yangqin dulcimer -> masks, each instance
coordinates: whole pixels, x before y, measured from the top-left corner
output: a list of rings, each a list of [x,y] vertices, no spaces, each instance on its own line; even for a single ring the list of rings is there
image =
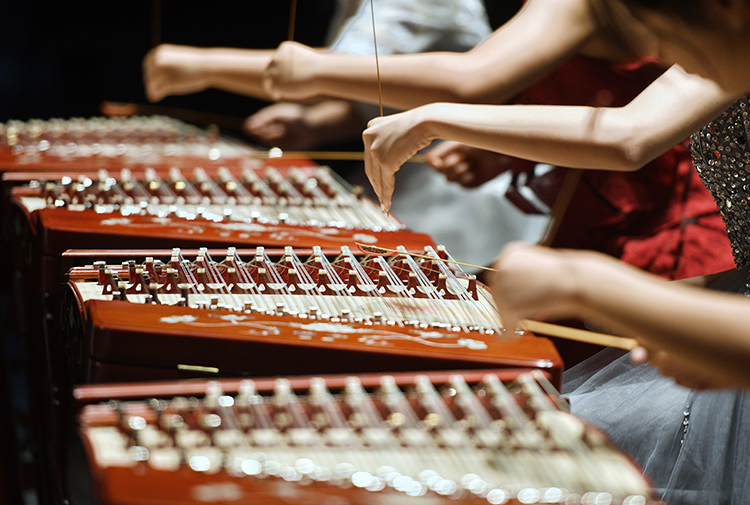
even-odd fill
[[[336,248],[356,242],[393,248],[400,244],[415,250],[434,243],[430,236],[408,230],[395,217],[383,215],[374,203],[344,182],[332,171],[309,160],[280,158],[260,159],[248,145],[164,117],[137,118],[9,122],[0,126],[6,145],[0,144],[0,170],[24,170],[3,172],[4,190],[9,191],[10,201],[3,207],[8,241],[15,244],[12,261],[16,265],[19,292],[32,312],[41,306],[43,311],[27,319],[21,333],[51,335],[56,331],[47,321],[58,321],[59,287],[65,272],[60,269],[59,256],[68,249],[149,249],[171,247],[283,246]],[[50,348],[58,347],[55,342],[43,344]]]
[[[45,249],[59,253],[68,248],[116,248],[125,238],[136,247],[160,247],[169,242],[186,246],[219,244],[311,247],[315,245],[335,247],[356,242],[389,247],[401,245],[420,248],[432,242],[429,236],[407,230],[395,217],[383,215],[373,201],[357,193],[329,169],[323,166],[278,168],[262,164],[258,167],[234,170],[219,166],[212,175],[201,167],[195,167],[187,173],[173,166],[164,175],[151,168],[138,172],[123,168],[115,174],[103,170],[50,180],[36,180],[11,189],[11,201],[30,222]],[[6,174],[6,182],[15,174]]]
[[[219,134],[216,128],[203,129],[166,116],[133,116],[125,118],[106,118],[102,117],[19,121],[13,120],[0,124],[0,171],[6,171],[74,173],[83,169],[96,170],[100,169],[111,170],[127,167],[152,167],[160,171],[171,167],[216,166],[238,166],[250,156],[257,156],[257,150],[245,143]],[[294,160],[297,164],[306,160]],[[306,164],[314,165],[309,159]]]
[[[183,505],[205,503],[270,505],[335,503],[340,505],[403,504],[587,504],[644,505],[657,503],[641,470],[626,456],[609,444],[601,432],[572,415],[542,372],[486,371],[307,377],[89,386],[78,387],[73,393],[83,405],[79,415],[79,433],[85,447],[96,499],[100,505]]]
[[[490,293],[475,277],[456,269],[445,249],[426,247],[427,258],[414,258],[402,248],[402,253],[388,258],[354,252],[345,245],[334,258],[316,246],[308,257],[289,246],[275,259],[263,247],[241,254],[231,247],[216,261],[207,250],[199,250],[191,259],[179,249],[115,265],[101,261],[69,270],[69,295],[63,309],[70,356],[76,356],[79,381],[98,382],[131,381],[136,377],[155,380],[179,378],[188,374],[255,375],[376,372],[439,369],[519,367],[548,370],[555,384],[559,384],[563,364],[551,341],[525,333],[506,335]]]

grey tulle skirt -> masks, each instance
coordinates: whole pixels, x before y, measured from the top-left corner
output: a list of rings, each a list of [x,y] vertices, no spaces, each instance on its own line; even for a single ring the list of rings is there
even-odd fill
[[[665,502],[675,505],[750,504],[750,404],[748,393],[739,391],[716,391],[698,392],[679,386],[647,365],[634,366],[622,351],[607,349],[565,372],[563,392],[570,402],[572,412],[588,420],[608,434],[611,440],[632,457],[652,480],[656,492]]]

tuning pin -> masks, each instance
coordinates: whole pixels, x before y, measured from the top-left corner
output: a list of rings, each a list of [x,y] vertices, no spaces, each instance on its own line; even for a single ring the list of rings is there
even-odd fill
[[[158,284],[154,282],[150,282],[148,286],[149,292],[147,296],[146,303],[155,304],[159,304],[161,303],[158,298],[157,293],[158,288]]]

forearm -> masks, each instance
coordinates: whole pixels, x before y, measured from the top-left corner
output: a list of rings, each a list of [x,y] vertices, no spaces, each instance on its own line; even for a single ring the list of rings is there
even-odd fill
[[[208,87],[262,99],[270,99],[263,87],[262,76],[273,55],[273,50],[252,50],[221,48],[210,48],[202,50],[196,65],[204,75]]]
[[[715,292],[664,281],[609,258],[598,256],[595,261],[575,259],[572,266],[580,283],[570,297],[583,317],[600,323],[624,335],[642,338],[646,342],[674,354],[703,364],[734,378],[734,383],[750,385],[750,300],[742,296]]]
[[[404,110],[435,102],[490,103],[504,103],[544,75],[548,69],[534,69],[532,65],[515,67],[513,71],[491,76],[484,65],[473,64],[462,53],[425,53],[413,55],[397,55],[382,57],[379,62],[383,105],[390,108]],[[380,101],[376,66],[374,57],[349,56],[331,53],[321,57],[320,64],[315,66],[310,81],[318,95],[375,104]]]
[[[719,89],[713,82],[687,75],[676,67],[667,72],[625,107],[611,108],[596,108],[572,106],[499,106],[444,104],[433,104],[414,111],[419,117],[418,126],[430,140],[438,138],[454,140],[477,147],[521,158],[567,167],[618,170],[635,170],[681,141],[723,111],[735,99]]]
[[[438,101],[459,101],[452,81],[457,75],[445,70],[454,67],[453,61],[460,55],[453,53],[425,53],[421,54],[384,56],[379,59],[381,83],[379,88],[375,56],[358,56],[333,53],[320,54],[320,58],[310,70],[309,84],[318,96],[325,96],[374,104],[379,104],[381,89],[383,103],[386,107],[403,110]]]
[[[407,109],[433,102],[504,103],[565,61],[596,33],[596,26],[588,12],[579,1],[556,0],[534,0],[526,5],[520,14],[469,52],[426,52],[415,54],[380,55],[379,61],[383,100],[386,106],[398,109]],[[301,72],[308,75],[305,84],[314,84],[317,92],[340,98],[377,104],[378,96],[377,70],[374,56],[352,56],[335,52],[317,53],[308,69]]]
[[[602,131],[601,124],[606,112],[588,107],[517,106],[460,105],[449,104],[435,104],[420,109],[424,114],[419,123],[429,139],[449,139],[479,148],[538,162],[580,168],[599,168],[606,166],[612,169],[626,169],[622,162],[624,156],[616,135],[609,139]],[[591,126],[599,122],[599,131],[595,132]]]

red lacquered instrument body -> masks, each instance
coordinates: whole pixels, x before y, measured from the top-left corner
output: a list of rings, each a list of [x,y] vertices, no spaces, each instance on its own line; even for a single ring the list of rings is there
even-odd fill
[[[319,252],[308,257],[289,248],[273,261],[264,249],[238,252],[231,249],[221,262],[212,260],[208,251],[199,252],[194,260],[187,260],[189,251],[153,251],[146,262],[131,260],[115,265],[100,261],[90,266],[72,268],[68,273],[71,298],[65,303],[65,321],[81,320],[80,325],[65,338],[82,370],[79,380],[98,382],[169,379],[210,374],[225,376],[292,374],[385,372],[471,368],[524,368],[545,370],[559,387],[563,363],[551,341],[527,333],[505,335],[487,290],[471,278],[452,277],[448,264],[437,259],[416,262],[402,256],[390,260],[342,252],[331,262]],[[93,256],[96,252],[77,252],[77,256]]]
[[[436,369],[519,367],[536,368],[549,371],[558,386],[561,379],[562,363],[553,344],[547,339],[526,334],[512,338],[490,335],[477,335],[441,330],[424,331],[419,329],[305,320],[292,316],[274,316],[233,314],[201,309],[155,305],[142,305],[135,308],[127,303],[93,300],[87,305],[89,344],[88,350],[92,361],[90,382],[112,382],[129,380],[120,373],[121,366],[136,365],[143,368],[129,378],[140,375],[146,379],[165,379],[183,377],[194,366],[194,370],[212,370],[224,376],[250,375],[257,376],[322,373],[387,372]]]

